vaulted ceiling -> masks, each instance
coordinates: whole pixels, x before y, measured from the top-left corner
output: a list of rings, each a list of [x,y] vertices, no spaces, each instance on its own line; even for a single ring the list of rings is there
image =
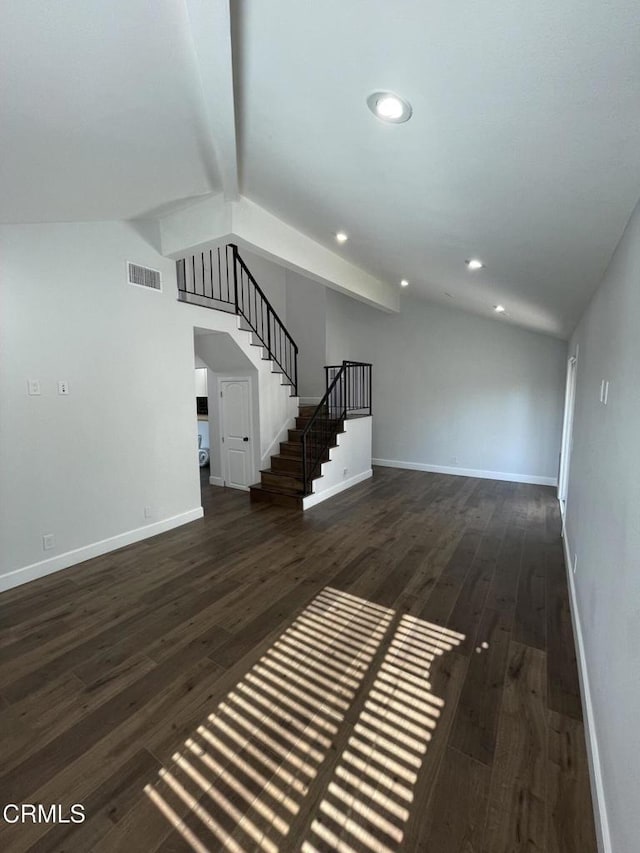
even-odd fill
[[[562,337],[570,332],[603,273],[640,193],[640,18],[636,2],[478,0],[475,4],[438,0],[324,0],[320,4],[287,0],[239,0],[231,5],[231,40],[222,0],[109,0],[70,0],[55,4],[41,0],[11,0],[1,10],[0,216],[4,222],[129,218],[162,211],[208,193],[239,191],[302,231],[395,287],[401,278],[410,280],[410,292],[490,316],[498,302],[506,306],[506,320]],[[414,114],[407,124],[383,125],[366,107],[366,97],[378,88],[397,92],[412,104]],[[470,274],[463,261],[479,256],[486,267]],[[341,228],[349,234],[348,243],[338,247],[333,236]]]

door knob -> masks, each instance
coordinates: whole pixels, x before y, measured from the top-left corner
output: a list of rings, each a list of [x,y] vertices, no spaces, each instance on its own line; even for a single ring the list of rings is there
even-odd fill
[[[246,442],[250,441],[248,436],[244,436],[246,437],[243,437],[243,441]]]

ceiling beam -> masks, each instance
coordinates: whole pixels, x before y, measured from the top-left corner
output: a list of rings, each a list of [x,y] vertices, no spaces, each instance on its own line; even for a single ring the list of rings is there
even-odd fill
[[[280,219],[246,197],[241,196],[237,203],[232,203],[232,219],[231,230],[240,247],[245,246],[253,252],[329,287],[384,311],[399,312],[399,297],[397,289],[372,275],[334,251],[329,249]]]
[[[247,198],[241,196],[237,202],[229,203],[219,194],[199,200],[186,208],[169,213],[159,219],[162,255],[179,258],[190,251],[200,251],[217,242],[237,242],[241,249],[246,248],[285,268],[290,269],[360,301],[387,312],[399,312],[398,288],[377,278],[340,255],[289,225]]]
[[[232,44],[230,0],[185,0],[203,101],[203,107],[209,138],[215,153],[225,200],[234,201],[239,198],[239,187]]]

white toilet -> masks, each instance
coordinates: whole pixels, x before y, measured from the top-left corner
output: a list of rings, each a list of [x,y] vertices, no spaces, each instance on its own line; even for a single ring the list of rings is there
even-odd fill
[[[210,456],[209,453],[209,448],[204,448],[201,446],[202,440],[202,436],[198,434],[198,445],[199,463],[200,467],[203,467],[209,463]]]

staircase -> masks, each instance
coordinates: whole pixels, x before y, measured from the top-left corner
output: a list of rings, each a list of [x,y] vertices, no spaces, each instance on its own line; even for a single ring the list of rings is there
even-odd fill
[[[339,446],[339,436],[346,432],[346,419],[371,416],[371,364],[344,360],[341,365],[325,366],[325,393],[318,406],[300,406],[294,427],[288,429],[287,440],[280,442],[280,452],[270,458],[270,467],[262,470],[260,483],[250,486],[250,500],[273,503],[298,509],[304,509],[304,500],[314,493],[314,483],[323,478],[322,465],[331,460],[331,450]],[[298,348],[240,255],[237,246],[229,244],[224,247],[203,251],[176,261],[179,301],[211,308],[237,316],[239,328],[251,333],[251,344],[262,349],[262,360],[271,362],[271,372],[280,376],[281,384],[289,387],[289,397],[298,396]],[[323,488],[340,488],[331,484],[330,472]],[[349,457],[348,449],[340,447],[341,451]],[[315,493],[314,502],[324,498]]]
[[[200,305],[238,316],[240,328],[251,333],[253,345],[261,347],[263,351],[263,358],[272,362],[273,372],[283,375],[283,383],[291,387],[291,396],[297,396],[298,372],[297,362],[298,348],[274,309],[244,262],[235,244],[228,244],[224,247],[205,251],[176,261],[176,266],[179,301]]]
[[[251,500],[257,502],[265,502],[299,509],[303,509],[303,497],[311,493],[313,481],[321,478],[320,465],[330,459],[329,450],[337,445],[337,436],[343,432],[343,420],[334,419],[331,424],[331,435],[327,444],[319,455],[313,473],[307,478],[308,482],[305,487],[305,465],[303,436],[306,429],[311,425],[311,430],[315,433],[312,422],[319,406],[300,406],[298,415],[295,420],[295,428],[288,430],[288,440],[280,443],[280,453],[272,456],[270,468],[261,471],[261,482],[250,487]],[[306,451],[306,466],[309,470],[313,463],[308,445]]]

